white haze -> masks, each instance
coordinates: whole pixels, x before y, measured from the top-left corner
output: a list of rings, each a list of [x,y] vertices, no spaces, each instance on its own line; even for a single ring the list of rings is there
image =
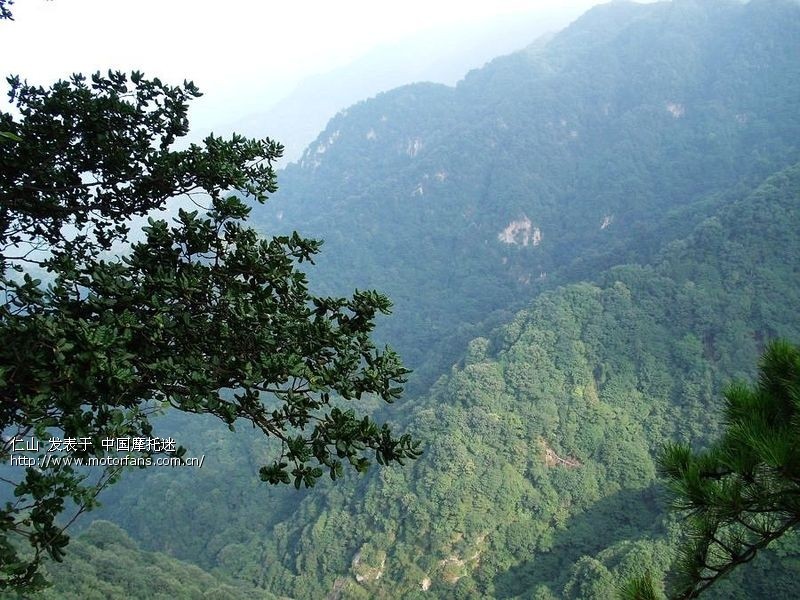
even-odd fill
[[[192,139],[197,140],[212,131],[226,135],[234,129],[253,137],[270,135],[288,143],[287,154],[294,159],[338,109],[389,88],[423,79],[452,84],[472,68],[479,67],[493,57],[523,47],[545,32],[560,29],[593,5],[603,3],[597,0],[405,0],[399,3],[369,0],[296,0],[289,2],[178,0],[17,0],[12,7],[16,21],[0,21],[0,75],[18,74],[30,82],[47,85],[76,72],[137,69],[171,83],[193,80],[205,95],[191,104]]]

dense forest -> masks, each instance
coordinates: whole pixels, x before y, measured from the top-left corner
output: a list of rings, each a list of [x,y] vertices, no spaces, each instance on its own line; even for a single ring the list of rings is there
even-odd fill
[[[70,545],[70,559],[65,563],[53,563],[47,576],[56,583],[53,588],[39,595],[42,599],[99,600],[122,600],[126,598],[139,597],[163,600],[179,599],[232,600],[275,600],[275,596],[264,590],[236,583],[227,583],[195,566],[172,558],[162,553],[143,552],[124,530],[106,521],[96,520],[89,527],[87,531]]]
[[[54,585],[38,598],[308,598],[612,598],[622,580],[647,571],[666,579],[681,537],[681,517],[669,511],[655,462],[666,442],[681,441],[703,449],[721,433],[721,391],[732,381],[752,381],[763,349],[774,338],[800,340],[800,6],[792,0],[678,0],[642,5],[622,1],[596,7],[563,31],[471,72],[454,87],[419,83],[382,94],[339,112],[299,161],[278,172],[279,192],[253,214],[264,235],[299,233],[325,241],[314,265],[306,267],[315,294],[352,294],[353,289],[378,289],[392,297],[394,313],[380,320],[376,338],[395,347],[413,372],[405,395],[388,410],[370,396],[355,405],[424,440],[419,460],[320,483],[312,490],[267,488],[257,477],[257,466],[271,450],[247,427],[232,433],[212,419],[168,413],[155,424],[160,433],[179,432],[192,453],[208,455],[203,469],[132,471],[101,497],[103,505],[80,523],[64,563],[46,566]],[[797,596],[800,538],[791,532],[704,595],[710,598],[788,598]]]
[[[497,312],[497,325],[545,288],[596,277],[601,271],[617,264],[650,261],[664,243],[683,236],[727,199],[724,192],[741,193],[797,159],[799,78],[797,5],[791,2],[676,2],[642,6],[623,2],[596,7],[558,35],[468,74],[455,88],[429,84],[409,85],[351,107],[334,118],[301,160],[281,173],[279,191],[261,215],[265,232],[298,230],[326,241],[312,280],[328,293],[373,286],[388,293],[395,305],[394,317],[383,324],[383,333],[427,384],[452,363],[475,332],[471,328]]]

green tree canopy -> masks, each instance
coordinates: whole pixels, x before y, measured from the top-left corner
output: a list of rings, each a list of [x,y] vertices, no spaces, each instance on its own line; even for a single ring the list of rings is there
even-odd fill
[[[250,211],[243,197],[262,202],[277,189],[273,165],[283,149],[275,141],[209,137],[201,144],[175,150],[176,141],[188,132],[188,102],[201,94],[190,81],[176,88],[137,73],[109,72],[107,76],[74,76],[47,89],[9,78],[13,111],[0,113],[0,165],[0,364],[0,462],[10,462],[20,440],[58,438],[84,441],[70,453],[73,458],[105,457],[111,450],[102,443],[109,438],[152,436],[151,416],[163,407],[214,415],[232,427],[241,420],[279,442],[259,475],[265,482],[311,486],[326,473],[335,480],[347,462],[362,472],[373,458],[383,465],[418,456],[418,444],[342,404],[370,393],[389,403],[400,395],[407,371],[393,350],[376,348],[370,338],[376,315],[389,312],[391,302],[378,292],[356,290],[351,298],[313,297],[297,264],[311,260],[321,244],[295,235],[266,239],[245,224]],[[0,510],[0,588],[42,584],[37,565],[44,554],[60,560],[68,538],[57,518],[70,498],[81,511],[93,507],[98,490],[118,477],[118,469],[107,469],[97,480],[71,465],[47,462],[43,446],[36,465],[2,471],[8,500]],[[141,235],[129,238],[132,218],[144,218],[176,201],[181,207],[172,221],[149,217]],[[180,446],[167,451],[181,457]]]
[[[682,599],[694,598],[737,567],[752,560],[760,550],[800,523],[800,349],[782,340],[769,345],[762,358],[759,380],[753,387],[742,383],[732,384],[725,393],[724,421],[726,428],[720,440],[704,451],[695,452],[686,444],[674,444],[667,447],[660,460],[660,467],[673,494],[673,507],[686,514],[686,540],[680,549],[676,573],[671,585],[671,597]],[[623,597],[644,600],[657,597],[652,581],[647,577],[627,583]]]

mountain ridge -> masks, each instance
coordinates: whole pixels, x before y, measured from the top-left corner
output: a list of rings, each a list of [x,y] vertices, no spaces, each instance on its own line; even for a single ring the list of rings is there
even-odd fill
[[[683,439],[701,446],[718,432],[718,392],[730,378],[752,378],[759,350],[776,335],[800,339],[800,323],[790,307],[798,303],[800,140],[800,35],[800,6],[769,0],[746,5],[730,2],[621,5],[595,10],[565,33],[528,51],[497,59],[456,86],[410,85],[357,104],[333,119],[300,163],[280,173],[281,190],[270,204],[253,212],[265,235],[294,230],[326,241],[308,280],[318,293],[346,293],[357,287],[379,288],[392,296],[397,312],[382,323],[378,338],[395,344],[419,374],[414,388],[386,414],[398,426],[426,438],[426,453],[407,469],[385,469],[306,492],[262,488],[249,470],[270,450],[244,431],[235,437],[198,420],[174,426],[214,451],[202,473],[148,473],[113,493],[122,524],[147,548],[160,549],[271,591],[301,597],[393,598],[608,598],[616,582],[644,567],[663,574],[673,558],[679,525],[666,514],[655,481],[654,455],[667,440]],[[719,597],[779,596],[796,578],[797,541],[790,539],[749,571],[759,577],[737,576],[720,587]],[[581,34],[588,29],[615,30],[596,42]],[[604,18],[615,11],[629,17],[620,25]],[[715,48],[731,48],[727,62],[720,62]]]
[[[800,54],[797,36],[783,35],[800,27],[798,7],[775,0],[772,38],[731,34],[758,16],[762,9],[723,1],[712,3],[714,10],[729,10],[729,18],[710,22],[715,28],[687,50],[680,34],[661,41],[651,31],[668,25],[670,14],[708,10],[703,3],[600,6],[551,39],[535,60],[523,52],[497,59],[451,88],[418,84],[399,88],[349,108],[335,117],[299,162],[281,172],[281,188],[271,205],[256,213],[257,222],[267,232],[298,230],[327,242],[313,277],[325,292],[342,293],[356,287],[377,287],[395,299],[397,317],[379,330],[416,368],[427,360],[418,348],[436,346],[436,338],[464,323],[476,324],[499,306],[513,305],[554,284],[583,279],[645,251],[654,252],[667,238],[686,234],[704,215],[691,213],[710,194],[749,185],[798,158],[800,77],[794,56]],[[577,66],[542,74],[541,66],[569,53],[561,47],[605,13],[622,9],[632,14],[627,24],[616,26],[641,44],[676,47],[675,63],[651,65],[645,54],[636,70],[627,63],[638,57],[626,40],[571,49],[572,58],[558,61]],[[706,95],[678,90],[658,76],[677,77],[688,53],[705,57],[686,74],[688,80],[717,82]],[[539,245],[526,247],[498,242],[498,236],[515,221],[527,219],[539,230]],[[737,44],[736,56],[747,65],[738,72],[719,71],[710,48],[723,43]],[[473,302],[453,320],[449,298],[433,299],[440,282],[460,296],[473,295]],[[648,70],[648,77],[629,87],[628,77]],[[670,219],[671,211],[681,211],[680,220]],[[417,270],[402,268],[407,264],[425,265]],[[424,303],[428,321],[419,322]],[[411,288],[420,302],[406,296]],[[480,290],[470,280],[484,280]]]

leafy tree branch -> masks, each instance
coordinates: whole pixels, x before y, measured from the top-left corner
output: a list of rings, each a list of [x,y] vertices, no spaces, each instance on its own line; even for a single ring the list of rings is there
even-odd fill
[[[419,456],[418,443],[343,405],[368,393],[390,403],[400,395],[407,371],[391,348],[377,349],[370,338],[376,316],[390,313],[390,300],[375,291],[356,291],[351,298],[313,297],[298,264],[312,261],[321,244],[297,235],[265,238],[246,225],[250,209],[242,198],[263,202],[277,189],[274,165],[283,148],[272,140],[208,137],[203,144],[176,151],[172,145],[188,132],[187,103],[200,93],[190,81],[174,88],[140,73],[74,76],[45,90],[11,77],[9,95],[20,117],[0,112],[0,127],[9,143],[0,144],[0,428],[9,440],[24,434],[42,440],[54,435],[92,441],[75,456],[104,456],[103,438],[151,436],[153,411],[168,406],[188,413],[213,414],[231,427],[243,421],[282,443],[279,457],[259,469],[265,482],[311,486],[326,473],[336,480],[346,463],[363,472],[372,460],[388,464]],[[83,508],[92,508],[98,488],[71,466],[39,464],[11,485],[21,502],[0,508],[0,554],[4,588],[41,584],[37,567],[43,553],[60,560],[68,538],[56,521],[68,498]],[[140,239],[130,239],[130,219],[160,210],[184,195],[208,210],[179,210],[172,222],[149,217]],[[14,444],[0,448],[2,462],[10,461]],[[14,537],[27,539],[32,553],[25,554]]]

